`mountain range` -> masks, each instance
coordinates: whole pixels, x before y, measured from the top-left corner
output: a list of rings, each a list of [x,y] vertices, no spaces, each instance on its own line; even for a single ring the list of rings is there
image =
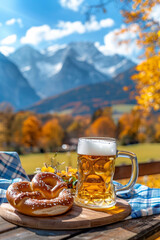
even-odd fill
[[[16,110],[23,108],[25,108],[30,105],[39,100],[40,100],[40,98],[36,93],[34,89],[32,88],[19,70],[17,66],[6,57],[0,53],[0,90],[1,88],[0,97],[0,102],[7,102],[12,104]]]
[[[84,86],[73,89],[63,93],[56,96],[50,97],[44,100],[38,102],[28,109],[29,110],[39,113],[56,112],[65,112],[69,113],[73,115],[80,115],[93,114],[96,109],[119,104],[135,104],[135,99],[131,97],[130,93],[135,89],[135,83],[131,80],[131,76],[136,73],[134,68],[130,68],[130,69],[118,75],[110,81],[103,82]],[[124,90],[124,86],[128,88],[129,92]]]
[[[46,49],[41,52],[28,45],[23,46],[7,57],[1,54],[0,55],[0,85],[2,90],[0,96],[0,102],[8,102],[12,104],[16,110],[31,109],[40,112],[45,112],[64,111],[62,110],[70,111],[74,114],[78,114],[78,110],[81,114],[92,113],[96,106],[101,106],[111,104],[118,101],[125,102],[129,99],[129,93],[123,91],[123,87],[129,84],[130,85],[134,88],[133,83],[130,79],[130,73],[134,71],[135,63],[125,57],[118,55],[105,56],[95,47],[94,43],[88,42],[78,42],[66,45],[55,51],[52,50],[52,47]]]
[[[53,52],[51,51],[44,51],[43,54],[34,49],[30,46],[26,45],[22,47],[13,53],[9,56],[12,61],[18,66],[22,73],[28,80],[30,84],[42,98],[44,98],[62,93],[66,91],[80,86],[108,81],[114,77],[118,74],[123,72],[136,65],[132,61],[124,57],[119,55],[107,56],[103,55],[95,46],[94,43],[86,42],[78,42],[76,43],[71,43],[65,47]]]

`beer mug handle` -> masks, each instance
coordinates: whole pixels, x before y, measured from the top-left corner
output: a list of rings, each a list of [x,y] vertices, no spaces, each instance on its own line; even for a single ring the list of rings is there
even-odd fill
[[[134,153],[126,151],[121,151],[117,150],[117,157],[122,157],[129,158],[131,160],[132,164],[131,177],[128,183],[121,188],[119,188],[115,190],[117,194],[118,193],[121,194],[129,192],[135,184],[137,180],[138,176],[138,163],[136,155]]]

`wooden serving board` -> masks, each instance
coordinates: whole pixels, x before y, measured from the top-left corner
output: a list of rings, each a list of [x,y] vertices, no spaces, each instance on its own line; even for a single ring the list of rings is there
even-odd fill
[[[115,206],[110,209],[103,211],[97,211],[85,208],[80,207],[74,204],[71,210],[66,213],[62,215],[51,217],[33,217],[22,214],[18,212],[8,203],[3,203],[0,207],[0,216],[4,219],[11,223],[25,227],[28,227],[37,229],[60,230],[64,230],[79,229],[96,227],[105,225],[117,222],[122,220],[129,215],[131,211],[131,207],[130,206],[126,201],[122,200],[117,200],[117,202]]]

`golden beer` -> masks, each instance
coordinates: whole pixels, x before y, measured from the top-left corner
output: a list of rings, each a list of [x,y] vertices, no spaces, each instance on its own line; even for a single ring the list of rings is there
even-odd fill
[[[78,204],[83,206],[86,205],[91,207],[92,208],[102,207],[103,208],[107,207],[112,206],[115,204],[115,198],[114,187],[112,181],[115,169],[115,163],[116,155],[108,156],[100,156],[84,155],[78,154],[78,169],[79,175],[78,188],[76,193],[75,200]]]
[[[75,197],[75,201],[78,205],[85,206],[92,208],[104,208],[113,206],[116,202],[115,199],[115,195],[114,186],[112,182],[115,170],[116,148],[116,142],[111,142],[111,140],[106,139],[88,138],[80,139],[78,146],[78,182]]]
[[[135,184],[138,176],[138,165],[137,158],[135,154],[131,152],[121,151],[117,150],[116,140],[113,138],[107,138],[99,137],[95,138],[85,137],[79,139],[77,152],[78,154],[78,183],[76,187],[75,201],[78,205],[94,209],[100,209],[112,207],[116,204],[116,193],[122,194],[130,191]],[[115,170],[115,163],[116,157],[126,157],[130,159],[132,163],[132,168],[131,177],[129,181],[125,186],[119,187],[116,190],[113,182],[113,178]]]

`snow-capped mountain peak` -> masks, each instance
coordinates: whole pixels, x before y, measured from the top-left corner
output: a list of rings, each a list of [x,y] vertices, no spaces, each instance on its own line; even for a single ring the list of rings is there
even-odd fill
[[[132,61],[124,57],[119,55],[107,56],[104,55],[96,48],[94,43],[90,42],[73,42],[67,45],[56,46],[52,46],[43,52],[43,54],[29,46],[24,46],[16,51],[10,55],[11,60],[18,65],[21,70],[23,74],[28,80],[31,86],[38,92],[45,97],[61,93],[71,88],[80,86],[88,84],[92,84],[96,82],[108,81],[110,79],[132,67],[136,65]]]

